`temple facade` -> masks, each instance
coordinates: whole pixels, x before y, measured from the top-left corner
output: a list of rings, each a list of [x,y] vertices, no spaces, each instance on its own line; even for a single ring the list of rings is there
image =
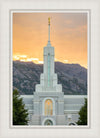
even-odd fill
[[[76,125],[76,123],[78,119],[78,113],[81,107],[83,106],[84,102],[84,98],[88,97],[84,95],[79,95],[73,96],[75,95],[64,95],[64,93],[62,90],[62,85],[60,84],[58,84],[58,80],[57,75],[55,72],[55,68],[54,59],[55,51],[53,46],[51,46],[50,37],[50,17],[48,20],[48,41],[47,46],[44,47],[44,61],[43,72],[40,76],[40,84],[37,84],[35,88],[35,91],[33,95],[21,95],[22,99],[23,97],[23,102],[25,103],[25,107],[28,109],[29,115],[29,125]]]

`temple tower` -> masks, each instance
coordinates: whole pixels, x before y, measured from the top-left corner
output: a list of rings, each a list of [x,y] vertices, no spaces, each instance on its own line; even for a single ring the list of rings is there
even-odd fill
[[[44,61],[43,72],[40,76],[40,84],[37,84],[35,88],[34,96],[34,100],[33,106],[34,104],[34,111],[31,120],[30,124],[33,125],[65,125],[64,105],[64,95],[62,91],[62,85],[57,83],[57,74],[55,72],[54,56],[55,52],[54,53],[54,48],[55,47],[51,46],[50,37],[50,18],[48,18],[48,41],[47,46],[44,47]]]

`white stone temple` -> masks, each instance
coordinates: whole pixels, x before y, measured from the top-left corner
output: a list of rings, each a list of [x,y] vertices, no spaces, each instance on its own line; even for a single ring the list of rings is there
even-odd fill
[[[35,91],[33,95],[21,95],[22,99],[23,97],[23,102],[25,103],[25,107],[28,109],[29,115],[29,125],[76,125],[76,123],[78,119],[78,113],[81,107],[83,106],[84,102],[84,98],[88,98],[87,97],[86,95],[64,95],[64,92],[62,92],[62,85],[60,84],[58,84],[57,74],[55,73],[54,54],[55,56],[54,47],[51,46],[50,39],[50,17],[48,20],[48,41],[47,46],[44,47],[44,63],[43,72],[40,77],[40,84],[37,84],[35,88]]]

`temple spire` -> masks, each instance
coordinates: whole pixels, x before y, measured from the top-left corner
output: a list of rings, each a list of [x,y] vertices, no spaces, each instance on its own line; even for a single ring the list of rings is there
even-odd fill
[[[50,16],[48,19],[48,46],[50,46]]]
[[[50,26],[50,16],[48,19],[48,23]]]
[[[50,16],[48,19],[48,41],[50,41]]]

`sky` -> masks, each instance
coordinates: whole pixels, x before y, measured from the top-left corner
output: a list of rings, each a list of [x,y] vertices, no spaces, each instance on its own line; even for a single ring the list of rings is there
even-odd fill
[[[71,63],[78,64],[87,68],[87,14],[85,13],[13,13],[13,60],[18,60],[26,62],[27,61],[31,61],[35,63],[39,64],[43,63],[43,47],[47,45],[48,39],[48,17],[52,18],[51,19],[50,24],[50,37],[51,45],[54,46],[55,50],[55,61],[58,61],[71,64]]]

